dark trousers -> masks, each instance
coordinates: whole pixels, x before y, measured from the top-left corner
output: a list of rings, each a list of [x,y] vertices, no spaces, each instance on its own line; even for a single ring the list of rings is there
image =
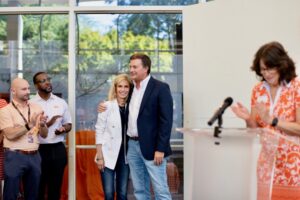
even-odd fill
[[[103,188],[105,196],[105,200],[114,200],[115,186],[116,188],[117,196],[117,200],[127,200],[127,189],[129,174],[129,165],[125,163],[125,158],[124,153],[122,145],[121,147],[115,169],[114,170],[108,169],[110,168],[105,167],[103,172],[101,172],[101,176]],[[115,182],[116,179],[116,184]]]
[[[59,142],[60,143],[48,144],[40,144],[39,149],[40,154],[42,159],[41,168],[42,171],[39,192],[39,200],[41,200],[46,199],[45,195],[47,190],[47,192],[48,200],[59,200],[60,198],[62,181],[63,179],[64,170],[67,163],[67,158],[66,149],[63,143]]]
[[[7,150],[4,154],[5,158],[4,159],[4,170],[5,176],[4,185],[3,200],[16,200],[18,195],[21,181],[23,181],[24,195],[26,200],[36,200],[38,196],[38,191],[41,172],[41,158],[38,152],[34,154],[28,155],[23,154],[19,152],[11,151]]]

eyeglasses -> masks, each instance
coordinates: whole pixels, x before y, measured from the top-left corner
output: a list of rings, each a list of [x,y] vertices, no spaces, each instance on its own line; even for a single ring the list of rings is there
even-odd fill
[[[266,72],[270,73],[274,73],[278,71],[277,70],[276,68],[261,68],[260,71],[262,73],[266,73]]]
[[[36,83],[41,83],[42,84],[46,82],[46,81],[51,82],[51,79],[53,78],[49,77],[48,78],[36,81],[38,82]]]

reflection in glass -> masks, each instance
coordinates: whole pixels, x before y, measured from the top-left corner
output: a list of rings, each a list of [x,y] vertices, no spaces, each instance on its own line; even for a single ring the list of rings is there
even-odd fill
[[[159,79],[169,83],[174,101],[173,131],[171,137],[171,142],[173,146],[182,145],[182,134],[176,132],[175,128],[183,126],[183,113],[182,61],[182,15],[178,14],[81,14],[77,15],[78,23],[78,41],[76,85],[76,125],[78,132],[91,130],[91,124],[94,126],[97,115],[97,106],[99,102],[105,100],[112,80],[115,75],[119,73],[123,73],[128,71],[128,61],[130,56],[135,52],[142,52],[146,53],[151,57],[153,64],[151,74]],[[173,148],[173,154],[170,158],[167,169],[169,186],[173,199],[183,199],[183,151],[179,148]],[[128,199],[134,199],[132,184],[129,180]],[[78,182],[85,183],[79,179]]]
[[[39,71],[47,71],[52,78],[53,88],[53,92],[66,99],[68,98],[67,89],[67,84],[68,54],[67,49],[68,45],[67,41],[68,35],[68,19],[67,15],[1,15],[0,18],[0,94],[4,93],[8,94],[11,80],[18,76],[26,79],[31,85],[31,92],[36,93],[32,82],[32,78],[35,73]]]
[[[79,37],[78,48],[76,85],[77,123],[77,128],[90,127],[87,123],[94,123],[97,116],[97,106],[99,102],[105,100],[111,81],[116,74],[128,71],[128,61],[130,56],[135,52],[142,52],[146,53],[151,57],[153,64],[151,74],[157,78],[170,84],[174,102],[174,118],[172,138],[182,138],[182,135],[176,132],[174,128],[182,126],[182,90],[182,32],[181,27],[182,16],[178,14],[77,14]]]

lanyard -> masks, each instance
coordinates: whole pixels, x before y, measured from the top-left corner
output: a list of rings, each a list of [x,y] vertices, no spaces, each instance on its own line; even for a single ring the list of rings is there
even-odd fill
[[[23,119],[26,125],[27,124],[30,122],[30,107],[28,103],[28,122],[24,116],[14,103],[12,100],[12,104],[14,107],[16,109]]]

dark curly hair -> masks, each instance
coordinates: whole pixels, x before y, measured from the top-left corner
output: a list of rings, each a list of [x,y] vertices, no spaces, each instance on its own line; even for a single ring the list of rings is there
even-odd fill
[[[41,72],[37,72],[33,77],[33,83],[35,84],[39,83],[37,81],[37,76],[39,76],[41,74],[48,74],[46,72],[40,71]]]
[[[296,70],[294,62],[288,55],[283,46],[278,42],[275,41],[262,45],[256,53],[251,68],[252,71],[255,71],[256,75],[263,81],[264,79],[261,73],[260,62],[261,60],[265,64],[268,69],[275,69],[278,71],[279,75],[279,81],[285,81],[288,83],[294,78],[298,75],[296,75]]]

